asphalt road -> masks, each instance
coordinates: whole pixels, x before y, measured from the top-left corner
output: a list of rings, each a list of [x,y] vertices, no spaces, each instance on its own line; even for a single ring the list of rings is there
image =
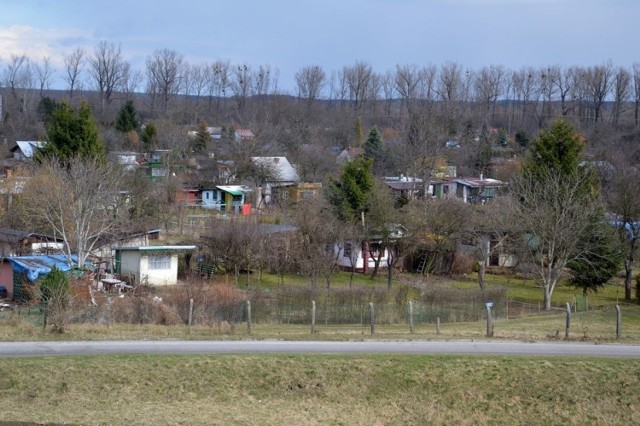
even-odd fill
[[[84,341],[62,342],[0,342],[0,357],[50,356],[98,355],[145,354],[344,354],[452,354],[475,355],[540,356],[585,356],[635,358],[640,358],[640,345],[577,343],[543,342],[531,343],[520,342],[462,341],[380,341],[338,342],[310,341],[298,342],[261,340],[259,341],[113,341],[91,342]]]

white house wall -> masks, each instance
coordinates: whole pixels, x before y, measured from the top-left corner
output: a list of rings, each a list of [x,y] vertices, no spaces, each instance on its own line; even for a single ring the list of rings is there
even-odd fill
[[[142,256],[140,260],[140,281],[145,281],[153,285],[171,285],[177,283],[178,259],[177,254],[171,254],[170,269],[156,270],[149,269],[149,256]]]
[[[353,269],[352,260],[355,260],[355,269],[361,271],[363,270],[365,260],[363,258],[363,252],[360,244],[353,244],[352,248],[353,251],[351,260],[350,257],[344,255],[344,246],[336,246],[338,253],[336,264],[341,268],[349,270]],[[384,267],[387,265],[388,251],[385,249],[381,258],[379,266]],[[367,268],[371,269],[375,267],[375,260],[368,256],[367,263]]]

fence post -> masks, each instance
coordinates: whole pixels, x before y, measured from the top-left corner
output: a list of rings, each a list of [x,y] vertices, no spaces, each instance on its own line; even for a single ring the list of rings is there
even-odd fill
[[[369,304],[370,310],[370,325],[371,335],[374,335],[375,331],[375,310],[374,305],[371,301]]]
[[[569,303],[567,301],[566,306],[566,320],[565,335],[565,339],[569,339],[570,334],[571,318],[571,307]]]
[[[189,307],[188,326],[188,331],[190,334],[192,324],[193,316],[193,300],[191,297]]]
[[[621,322],[622,318],[621,309],[619,305],[615,305],[616,311],[616,338],[619,339],[621,338]]]
[[[487,313],[486,337],[493,337],[493,320],[491,311],[492,303],[487,303],[486,305]]]
[[[415,330],[414,329],[414,315],[413,302],[411,301],[409,301],[409,317],[410,329],[410,333],[413,334]]]
[[[316,303],[314,299],[312,302],[311,321],[311,334],[315,334],[316,332]]]
[[[436,331],[437,335],[440,335],[441,330],[440,325],[440,317],[437,317],[436,324]]]
[[[250,300],[247,300],[246,304],[247,308],[247,330],[248,334],[252,334],[252,325],[251,308],[251,304]]]
[[[112,315],[112,298],[109,296],[107,296],[107,306],[108,310],[107,317],[107,327],[109,328],[111,327]]]

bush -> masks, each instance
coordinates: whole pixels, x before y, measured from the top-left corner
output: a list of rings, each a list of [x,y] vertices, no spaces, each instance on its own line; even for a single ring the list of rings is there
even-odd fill
[[[69,281],[66,275],[54,266],[50,272],[39,282],[39,288],[41,296],[41,305],[45,311],[46,320],[52,327],[52,331],[59,333],[64,333],[69,321],[70,315],[70,288]]]

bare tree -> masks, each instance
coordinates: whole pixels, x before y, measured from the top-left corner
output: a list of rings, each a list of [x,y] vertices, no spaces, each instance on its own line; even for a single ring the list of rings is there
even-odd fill
[[[63,165],[56,159],[44,163],[26,185],[21,196],[21,206],[31,220],[42,225],[64,241],[64,250],[70,265],[82,266],[92,251],[100,241],[106,241],[122,226],[121,217],[122,198],[120,192],[121,173],[115,166],[90,159],[73,158],[68,163]],[[77,255],[77,262],[73,261],[72,255]]]
[[[295,78],[299,97],[307,100],[307,110],[310,111],[313,103],[318,99],[325,84],[326,78],[324,70],[319,65],[315,65],[311,66],[306,66],[301,69],[295,74]]]
[[[422,79],[424,75],[416,64],[411,65],[396,65],[395,80],[395,89],[403,101],[403,104],[410,113],[413,109],[413,105],[421,93],[419,92],[421,87]]]
[[[615,174],[603,193],[610,211],[615,215],[615,223],[623,243],[625,255],[624,267],[625,273],[625,299],[630,301],[635,261],[640,241],[640,199],[637,195],[636,187],[640,174],[635,167],[619,164],[616,168]],[[636,298],[640,301],[640,288],[636,288]]]
[[[270,88],[271,84],[271,69],[270,65],[260,65],[253,73],[251,78],[252,86],[251,94],[259,98],[269,93]]]
[[[476,96],[479,102],[484,105],[484,119],[486,120],[492,110],[495,115],[495,106],[498,99],[503,93],[503,80],[505,73],[504,67],[493,65],[489,67],[483,67],[475,76],[474,83]]]
[[[550,75],[551,84],[555,86],[560,99],[561,116],[566,116],[572,109],[571,105],[568,98],[571,88],[571,73],[573,72],[573,68],[562,68],[559,66],[552,66],[550,69],[549,77]]]
[[[84,67],[85,59],[85,54],[84,50],[80,48],[77,48],[69,54],[64,56],[65,71],[66,71],[63,77],[68,85],[69,97],[72,98],[75,90],[80,88],[81,81],[80,77]]]
[[[229,221],[215,223],[211,228],[211,232],[201,238],[215,264],[226,271],[234,274],[236,285],[238,285],[241,268],[248,271],[255,266],[255,262],[259,256],[261,244],[260,243],[261,235],[257,225],[253,223],[248,223],[244,221],[231,220]]]
[[[130,100],[133,94],[137,92],[140,88],[144,78],[142,71],[138,70],[132,70],[128,62],[125,66],[121,87],[124,93],[127,100]]]
[[[614,126],[618,126],[621,113],[624,112],[624,107],[630,95],[632,74],[624,67],[618,67],[615,71],[613,79],[613,86],[614,102],[611,120]]]
[[[528,175],[516,180],[512,188],[514,201],[508,211],[512,214],[512,223],[519,224],[519,229],[515,231],[527,236],[522,253],[534,263],[542,286],[544,309],[551,310],[551,297],[565,267],[572,261],[579,261],[585,257],[585,246],[580,244],[581,238],[589,232],[599,209],[598,203],[594,201],[591,193],[585,189],[592,178],[586,173],[563,174],[547,167],[534,175]]]
[[[219,60],[210,65],[210,71],[208,75],[207,93],[209,101],[208,107],[211,108],[211,104],[214,97],[216,98],[216,105],[218,110],[219,108],[221,99],[227,96],[230,85],[231,78],[229,61]]]
[[[251,67],[248,65],[244,64],[236,67],[233,74],[234,79],[231,83],[231,89],[236,99],[237,106],[240,112],[244,111],[246,105],[247,99],[250,94],[250,90],[252,86],[252,79],[253,75]]]
[[[373,72],[371,65],[363,61],[358,61],[352,66],[344,67],[343,72],[349,91],[350,100],[353,102],[354,110],[359,110],[364,102],[366,101]]]
[[[465,229],[465,239],[469,241],[473,247],[473,254],[478,267],[478,283],[481,290],[485,290],[485,275],[491,259],[495,253],[503,251],[507,248],[510,236],[508,222],[508,215],[504,213],[508,204],[506,197],[499,199],[484,205],[470,205],[466,208],[469,210],[469,227]]]
[[[51,63],[50,57],[45,56],[41,62],[35,62],[33,67],[35,76],[38,81],[40,98],[42,98],[44,90],[48,90],[50,87],[50,80],[54,73],[54,69],[52,68]]]
[[[117,45],[104,41],[99,42],[94,51],[94,55],[88,59],[89,67],[89,72],[96,90],[99,92],[103,114],[106,110],[106,107],[111,104],[114,94],[120,89],[128,69],[128,64],[122,57],[120,45]]]
[[[183,55],[173,50],[166,49],[156,50],[156,51],[146,59],[147,92],[153,97],[159,97],[162,109],[166,112],[170,101],[180,92],[182,81],[183,83],[184,61]]]
[[[633,63],[633,78],[634,100],[634,118],[635,126],[637,127],[639,123],[640,115],[640,63]]]
[[[611,90],[613,79],[613,69],[612,65],[610,62],[589,68],[586,75],[594,113],[594,123],[598,123],[601,117],[602,112],[602,108],[607,97]]]
[[[18,108],[23,115],[28,115],[30,99],[28,93],[33,84],[33,74],[31,64],[27,55],[16,55],[12,54],[6,66],[4,76],[5,84],[10,90],[11,96],[15,103],[19,105]]]
[[[304,200],[296,207],[294,222],[298,228],[299,238],[293,252],[293,257],[300,272],[309,278],[311,287],[316,287],[319,278],[323,277],[328,289],[330,286],[332,277],[337,268],[337,257],[340,253],[335,250],[336,246],[342,243],[342,225],[332,213],[324,198],[319,197],[314,199]]]

